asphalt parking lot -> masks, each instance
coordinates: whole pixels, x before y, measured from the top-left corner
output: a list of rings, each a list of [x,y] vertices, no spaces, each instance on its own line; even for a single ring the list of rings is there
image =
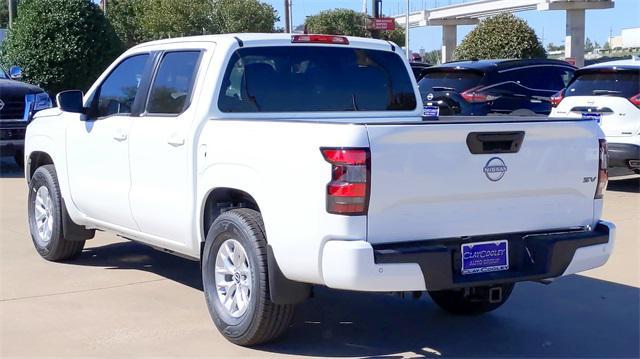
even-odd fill
[[[367,294],[317,289],[313,298],[299,306],[293,325],[280,342],[251,349],[238,347],[226,342],[213,326],[204,302],[198,263],[153,250],[102,232],[86,246],[79,260],[66,263],[50,263],[41,259],[33,248],[26,224],[26,183],[11,160],[2,157],[0,164],[0,357],[68,356],[164,356],[271,357],[296,355],[314,357],[385,357],[389,358],[428,357],[640,357],[640,178],[630,178],[611,181],[605,199],[605,218],[618,224],[618,238],[613,255],[605,267],[558,280],[550,285],[527,283],[518,285],[509,302],[493,313],[476,317],[455,317],[442,312],[429,299],[411,300],[383,294]]]

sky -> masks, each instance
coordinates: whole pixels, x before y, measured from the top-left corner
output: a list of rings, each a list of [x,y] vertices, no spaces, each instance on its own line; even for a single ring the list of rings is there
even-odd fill
[[[603,45],[610,35],[617,36],[624,28],[640,27],[640,0],[615,0],[615,8],[603,10],[587,10],[586,15],[586,37]],[[516,13],[516,15],[526,20],[536,32],[545,45],[551,42],[557,45],[564,44],[565,28],[565,11],[528,11]],[[294,26],[302,24],[306,16],[312,15],[324,10],[339,8],[350,8],[358,11],[362,11],[362,0],[292,0],[292,10]],[[411,28],[410,37],[410,46],[412,50],[417,52],[421,47],[428,51],[441,48],[442,41],[442,31],[440,26]],[[463,2],[464,0],[410,0],[411,10],[418,10]],[[383,14],[392,15],[404,10],[406,0],[382,0]],[[282,20],[284,20],[284,0],[261,0],[272,5],[277,10],[281,20],[279,26],[284,27]],[[474,26],[458,26],[458,41],[462,40],[467,33],[472,30]],[[366,0],[370,12],[371,0]]]

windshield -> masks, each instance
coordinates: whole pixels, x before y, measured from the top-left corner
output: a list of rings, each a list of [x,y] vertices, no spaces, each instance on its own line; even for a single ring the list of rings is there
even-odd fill
[[[8,79],[9,77],[5,70],[2,68],[0,68],[0,79]]]
[[[414,111],[417,104],[414,90],[410,76],[401,57],[395,53],[386,51],[318,46],[284,46],[282,47],[264,47],[242,48],[235,52],[230,61],[224,77],[218,103],[220,110],[224,112],[292,112],[325,111],[389,111],[393,110]]]
[[[565,97],[574,96],[612,96],[628,98],[632,97],[640,93],[640,71],[624,70],[626,71],[608,71],[588,72],[579,74],[567,88],[565,92]]]
[[[481,72],[469,70],[440,69],[442,70],[426,70],[425,76],[419,83],[420,92],[423,97],[428,93],[439,91],[448,91],[463,92],[478,85],[483,76]]]

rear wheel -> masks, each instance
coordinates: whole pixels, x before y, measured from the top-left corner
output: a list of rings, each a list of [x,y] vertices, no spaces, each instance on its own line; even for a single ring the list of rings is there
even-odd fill
[[[238,345],[249,346],[267,342],[275,339],[287,329],[293,316],[294,305],[279,305],[270,301],[267,261],[267,245],[263,223],[260,213],[250,209],[234,209],[221,214],[214,222],[207,236],[202,258],[202,270],[205,299],[211,316],[216,326],[225,338]]]
[[[509,297],[514,287],[515,283],[507,283],[498,285],[479,287],[474,287],[451,290],[429,291],[429,295],[438,306],[448,312],[460,315],[476,315],[492,311],[503,305]]]
[[[84,240],[69,240],[64,237],[62,225],[64,213],[62,209],[62,199],[58,183],[56,171],[54,165],[45,165],[36,170],[29,184],[28,207],[28,219],[32,240],[37,251],[44,258],[51,261],[58,261],[76,258],[82,252],[85,242]]]

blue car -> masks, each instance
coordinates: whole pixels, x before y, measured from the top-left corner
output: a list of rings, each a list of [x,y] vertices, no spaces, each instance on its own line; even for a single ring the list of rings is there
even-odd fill
[[[479,116],[505,114],[516,115],[548,115],[552,108],[551,97],[568,84],[577,68],[564,61],[547,59],[525,59],[521,60],[479,60],[452,62],[424,69],[424,77],[418,82],[422,99],[429,112],[444,116],[448,115],[467,116]]]

